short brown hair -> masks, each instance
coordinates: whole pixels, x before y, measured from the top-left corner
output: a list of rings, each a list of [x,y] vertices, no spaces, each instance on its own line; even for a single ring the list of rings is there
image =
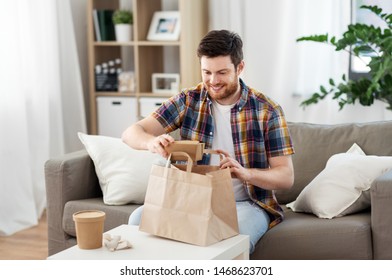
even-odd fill
[[[205,56],[211,58],[221,56],[225,56],[230,55],[231,60],[236,69],[238,65],[243,59],[243,50],[242,52],[243,43],[239,35],[233,32],[226,30],[212,30],[201,40],[197,50],[197,54],[199,58]]]

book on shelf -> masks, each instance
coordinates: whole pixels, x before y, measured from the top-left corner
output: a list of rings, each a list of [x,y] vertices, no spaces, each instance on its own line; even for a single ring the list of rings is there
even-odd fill
[[[99,23],[100,35],[102,41],[114,41],[115,39],[115,34],[114,25],[112,19],[112,15],[113,17],[114,10],[97,10],[98,22]]]
[[[98,17],[98,12],[95,8],[93,11],[93,19],[95,35],[96,41],[102,41],[101,36]]]

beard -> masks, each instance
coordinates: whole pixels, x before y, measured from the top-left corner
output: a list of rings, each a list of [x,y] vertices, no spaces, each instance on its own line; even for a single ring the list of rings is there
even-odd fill
[[[205,85],[211,98],[219,103],[224,104],[225,104],[225,101],[229,101],[237,92],[239,87],[238,78],[234,80],[237,82],[226,83],[222,83],[224,82],[215,85],[211,85],[208,81]]]

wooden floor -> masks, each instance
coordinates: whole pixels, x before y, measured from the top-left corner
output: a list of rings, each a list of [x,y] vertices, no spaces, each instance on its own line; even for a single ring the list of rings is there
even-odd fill
[[[48,248],[47,226],[46,213],[44,213],[38,225],[34,227],[18,232],[10,236],[4,237],[0,237],[0,260],[43,260],[47,258],[48,254]]]

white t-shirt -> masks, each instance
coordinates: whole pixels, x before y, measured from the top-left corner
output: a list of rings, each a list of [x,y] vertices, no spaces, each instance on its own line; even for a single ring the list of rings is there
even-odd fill
[[[222,105],[213,100],[212,105],[212,112],[214,119],[214,131],[212,147],[213,150],[219,149],[224,150],[229,153],[231,157],[235,158],[234,146],[232,136],[231,123],[230,119],[231,109],[236,105]],[[249,199],[249,197],[246,192],[242,181],[236,178],[233,178],[233,189],[236,201],[239,201]],[[211,155],[211,165],[219,165],[220,159],[218,155]]]

